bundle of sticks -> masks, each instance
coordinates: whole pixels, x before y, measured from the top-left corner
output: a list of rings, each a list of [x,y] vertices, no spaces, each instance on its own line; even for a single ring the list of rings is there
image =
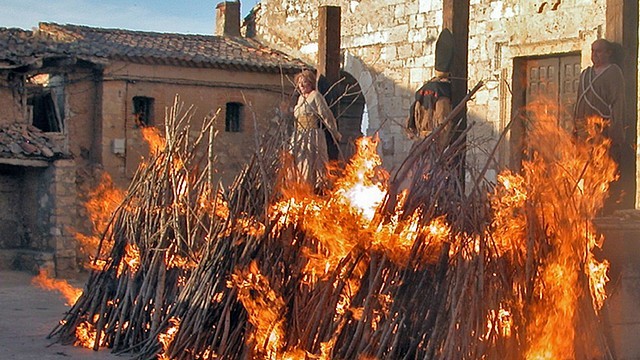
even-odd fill
[[[212,131],[207,121],[194,142],[188,139],[189,122],[174,109],[167,117],[166,146],[140,169],[103,239],[112,247],[104,269],[92,273],[83,294],[51,336],[65,343],[77,341],[77,327],[84,322],[96,328],[94,348],[107,347],[116,352],[135,352],[139,358],[198,359],[222,358],[235,359],[445,359],[522,358],[534,356],[545,336],[572,329],[579,323],[593,325],[588,335],[591,346],[577,346],[573,340],[545,352],[607,357],[607,346],[596,324],[598,307],[588,292],[593,285],[584,271],[594,230],[590,223],[604,200],[601,187],[613,179],[615,171],[603,150],[585,145],[576,150],[570,137],[547,125],[531,128],[532,139],[553,140],[555,145],[530,143],[530,157],[521,174],[504,173],[493,183],[482,174],[460,174],[468,144],[463,134],[443,150],[435,146],[438,130],[418,144],[388,183],[377,163],[361,172],[370,184],[387,190],[369,219],[344,196],[348,176],[364,164],[355,156],[326,191],[320,194],[285,176],[292,163],[287,160],[288,138],[280,128],[255,142],[259,150],[228,191],[214,188],[209,175],[215,163],[211,156],[198,159],[196,150]],[[576,309],[569,311],[551,276],[557,264],[568,264],[572,287],[583,290],[570,300]],[[128,265],[126,248],[134,245],[139,251],[139,267]],[[559,143],[569,144],[574,151],[555,153]],[[171,265],[174,258],[186,259],[181,266]],[[594,142],[604,142],[599,134],[593,133]]]
[[[220,201],[210,179],[213,161],[197,149],[210,142],[213,119],[207,119],[195,138],[190,137],[190,120],[192,109],[186,109],[177,101],[166,116],[168,120],[165,129],[167,141],[163,148],[153,149],[149,158],[137,171],[123,201],[112,215],[107,228],[103,234],[92,267],[99,268],[91,273],[83,293],[51,335],[63,343],[82,342],[76,329],[80,326],[89,329],[94,349],[104,346],[120,349],[135,349],[138,344],[146,339],[147,334],[161,324],[165,315],[174,303],[182,282],[197,262],[206,246],[208,236],[218,230],[211,218],[216,216],[215,208]]]

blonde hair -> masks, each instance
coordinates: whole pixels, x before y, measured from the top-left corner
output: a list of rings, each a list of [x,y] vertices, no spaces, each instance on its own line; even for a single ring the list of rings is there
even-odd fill
[[[316,88],[316,75],[310,70],[307,69],[303,70],[294,77],[294,82],[297,86],[300,80],[304,80],[311,84],[312,89],[315,90]]]

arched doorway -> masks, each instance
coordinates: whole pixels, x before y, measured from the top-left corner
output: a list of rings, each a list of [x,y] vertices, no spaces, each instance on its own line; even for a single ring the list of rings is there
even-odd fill
[[[341,69],[340,74],[340,80],[332,86],[329,86],[320,79],[318,84],[318,88],[325,96],[329,105],[337,120],[339,129],[343,137],[339,148],[333,144],[329,137],[327,140],[330,159],[344,160],[348,160],[355,152],[354,140],[364,135],[361,130],[362,124],[363,114],[365,106],[365,99],[357,79],[347,72]]]

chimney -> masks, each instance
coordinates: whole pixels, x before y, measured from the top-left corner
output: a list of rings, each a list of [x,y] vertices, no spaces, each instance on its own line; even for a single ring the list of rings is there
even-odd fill
[[[216,22],[215,35],[220,36],[240,36],[240,1],[225,1],[220,3],[216,7]]]

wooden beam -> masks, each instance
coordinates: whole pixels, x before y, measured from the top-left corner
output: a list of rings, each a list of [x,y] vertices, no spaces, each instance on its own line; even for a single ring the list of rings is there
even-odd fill
[[[318,58],[317,63],[318,81],[317,88],[325,97],[327,103],[331,105],[339,97],[341,90],[337,87],[331,87],[340,80],[340,62],[341,58],[340,54],[341,42],[341,8],[338,6],[325,6],[319,6],[318,23]],[[340,151],[329,132],[325,131],[329,158],[333,160],[340,158]],[[338,117],[339,106],[332,106],[331,109],[338,123],[338,128],[340,128],[340,120]]]
[[[0,158],[0,164],[12,165],[16,166],[29,167],[35,167],[42,168],[50,166],[52,163],[44,160],[30,159],[7,158]]]
[[[443,28],[449,29],[453,34],[455,50],[451,69],[452,84],[453,92],[452,105],[454,106],[460,102],[466,95],[468,88],[467,82],[468,72],[468,46],[469,24],[469,0],[443,0]]]
[[[470,0],[443,0],[443,29],[449,29],[453,35],[454,45],[454,51],[450,74],[452,89],[452,106],[454,107],[461,103],[467,94],[468,90],[468,48],[469,26],[469,12]],[[454,130],[452,142],[455,142],[463,133],[467,126],[466,107],[466,103],[462,112],[462,116],[457,126]],[[459,169],[459,177],[462,184],[465,184],[465,166],[466,160],[463,152],[460,159],[457,162]]]
[[[341,19],[341,8],[338,6],[319,6],[318,23],[318,55],[317,68],[319,76],[323,76],[329,84],[333,84],[339,80],[340,75]]]

